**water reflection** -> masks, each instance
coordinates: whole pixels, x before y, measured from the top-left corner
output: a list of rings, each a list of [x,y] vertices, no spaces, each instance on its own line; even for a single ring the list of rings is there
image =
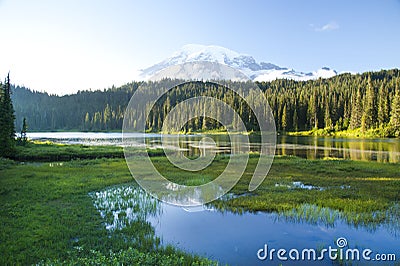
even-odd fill
[[[283,135],[277,137],[276,155],[291,155],[309,159],[328,158],[337,158],[353,160],[374,161],[396,163],[400,162],[400,139],[360,139],[325,137],[301,136],[287,136]],[[207,135],[216,143],[216,147],[209,147],[198,144],[205,135],[179,135],[179,151],[183,152],[185,156],[194,157],[198,157],[207,149],[213,149],[214,152],[221,154],[229,154],[233,153],[237,154],[249,148],[251,152],[258,152],[262,148],[260,144],[260,136],[256,135],[250,135],[250,147],[245,147],[241,141],[230,141],[229,136],[221,134],[222,135]],[[107,145],[122,146],[122,133],[99,133],[77,132],[41,132],[39,133],[28,133],[28,137],[32,139],[45,140],[49,140],[60,143],[65,143],[91,145]],[[147,134],[131,133],[130,140],[130,145],[134,147],[143,147],[143,141],[138,140],[145,138],[145,142],[148,147],[155,148],[162,148],[161,138],[161,134]],[[177,135],[171,135],[171,148],[176,149],[175,141]],[[168,137],[167,137],[164,145],[168,145]]]
[[[99,212],[104,221],[106,229],[110,231],[119,230],[125,228],[134,222],[139,221],[146,221],[151,216],[160,215],[161,208],[157,200],[134,185],[122,185],[124,186],[111,187],[101,191],[89,193],[89,196],[93,199],[93,203],[95,207]]]
[[[324,219],[331,215],[328,221],[337,219],[333,226],[326,226],[319,223],[312,223],[302,220],[283,219],[278,213],[254,213],[244,212],[239,215],[228,211],[220,212],[213,209],[189,213],[183,209],[168,205],[163,205],[162,215],[148,219],[155,228],[155,233],[163,238],[163,244],[172,244],[187,251],[219,260],[221,264],[228,263],[234,265],[264,265],[269,262],[257,260],[256,251],[267,242],[270,248],[284,248],[291,249],[318,248],[329,245],[335,246],[334,241],[339,237],[347,237],[350,246],[354,246],[366,248],[381,252],[393,253],[397,251],[399,236],[390,233],[389,228],[384,225],[375,227],[373,231],[368,228],[350,226],[340,218],[340,214],[332,213],[328,210],[323,210],[321,214],[326,211]],[[326,260],[317,262],[307,261],[307,265],[332,265],[331,261]],[[299,265],[299,262],[287,261],[284,265]]]
[[[339,158],[353,160],[388,162],[395,163],[400,162],[400,140],[396,139],[355,139],[345,138],[323,137],[284,136],[279,136],[276,154],[279,155],[293,155],[309,159],[330,158]]]
[[[384,211],[378,211],[362,213],[347,213],[325,207],[318,206],[313,204],[302,204],[296,208],[281,213],[277,216],[277,220],[283,220],[298,223],[306,223],[325,226],[334,228],[339,222],[344,221],[350,226],[357,228],[361,227],[368,232],[376,232],[380,227],[396,237],[400,237],[400,204],[396,203],[386,210]]]
[[[334,241],[339,237],[346,237],[349,242],[349,246],[356,246],[360,248],[368,248],[375,251],[390,253],[397,252],[400,234],[400,204],[394,204],[385,212],[378,212],[370,214],[372,218],[376,218],[374,223],[364,224],[356,224],[357,214],[352,217],[338,211],[309,204],[304,204],[293,210],[281,214],[260,212],[256,213],[244,212],[240,215],[227,211],[221,212],[211,207],[182,208],[166,204],[153,199],[134,185],[122,185],[124,186],[111,187],[104,190],[90,193],[95,206],[104,220],[106,228],[111,232],[131,226],[135,221],[142,221],[148,223],[154,228],[155,234],[162,238],[162,244],[172,244],[185,251],[191,252],[233,265],[265,265],[266,261],[259,261],[256,256],[256,251],[266,243],[272,248],[316,248],[328,245],[334,246]],[[322,264],[331,265],[332,261],[323,261]],[[226,198],[237,197],[230,193]],[[296,262],[289,262],[290,265],[296,265]],[[292,184],[298,186],[302,184]]]

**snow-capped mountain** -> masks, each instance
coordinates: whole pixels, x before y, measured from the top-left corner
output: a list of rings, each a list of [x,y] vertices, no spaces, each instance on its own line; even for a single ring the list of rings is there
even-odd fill
[[[222,64],[239,70],[245,74],[246,76],[255,81],[268,81],[283,78],[298,80],[305,80],[321,78],[328,78],[336,75],[337,71],[324,67],[316,71],[307,73],[295,71],[296,70],[274,65],[276,64],[262,62],[258,63],[252,56],[238,53],[229,49],[219,46],[209,46],[193,44],[189,44],[184,46],[169,57],[161,62],[140,71],[139,78],[145,80],[160,72],[162,70],[168,67],[191,62],[204,62],[204,61]]]

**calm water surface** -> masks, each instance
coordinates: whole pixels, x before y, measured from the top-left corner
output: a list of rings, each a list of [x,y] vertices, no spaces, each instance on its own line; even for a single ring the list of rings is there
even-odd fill
[[[337,248],[336,240],[341,237],[346,238],[349,248],[361,250],[369,248],[375,254],[395,254],[399,258],[400,235],[399,224],[393,227],[383,224],[371,227],[365,226],[355,227],[338,218],[333,225],[315,223],[313,224],[306,221],[291,221],[275,213],[249,213],[235,214],[231,212],[222,212],[206,207],[197,207],[189,209],[173,206],[157,201],[133,186],[123,185],[123,186],[107,188],[103,191],[95,192],[90,194],[94,200],[94,204],[105,221],[106,230],[113,232],[123,229],[136,221],[147,221],[154,227],[156,235],[161,238],[163,245],[171,244],[187,252],[200,255],[232,265],[280,265],[278,259],[261,261],[257,257],[257,251],[266,244],[271,249],[285,248],[286,250],[295,249],[314,249],[318,252],[323,248]],[[282,265],[332,265],[332,261],[326,257],[324,261],[286,261]],[[366,265],[366,260],[358,263],[354,261],[352,265]],[[381,264],[384,265],[393,265],[393,263]],[[373,261],[368,265],[376,265]],[[398,222],[400,217],[396,217]]]
[[[341,237],[345,237],[350,248],[359,248],[360,250],[368,248],[378,253],[395,253],[400,257],[400,237],[391,233],[383,225],[373,230],[361,227],[355,228],[340,220],[336,221],[335,226],[331,227],[321,224],[310,224],[306,222],[293,222],[277,218],[277,214],[265,213],[245,213],[240,215],[229,212],[222,213],[217,211],[207,210],[196,212],[189,212],[182,208],[163,204],[161,215],[149,219],[155,228],[156,234],[162,237],[164,243],[172,244],[184,250],[209,257],[231,265],[271,265],[271,260],[260,261],[255,253],[266,244],[272,249],[284,248],[288,250],[295,248],[299,250],[311,248],[316,250],[330,246],[337,248],[335,241]],[[283,265],[309,265],[314,263],[308,261],[303,263],[298,261],[288,261]],[[322,264],[331,265],[331,261],[327,259]],[[279,261],[275,258],[272,265],[279,265]],[[364,266],[365,261],[359,263]],[[313,264],[321,264],[321,261]]]
[[[400,139],[372,139],[350,138],[318,137],[304,136],[277,136],[276,155],[293,155],[309,159],[324,158],[341,158],[355,160],[387,162],[400,162]],[[40,132],[38,133],[28,133],[28,137],[32,139],[45,140],[49,140],[60,143],[80,144],[89,145],[123,145],[121,133],[103,133],[81,132]],[[200,151],[197,147],[198,141],[202,139],[205,135],[179,135],[180,147],[189,155],[199,155]],[[140,146],[141,140],[145,137],[145,142],[150,146],[156,148],[161,148],[161,134],[149,134],[131,133],[130,138],[132,145],[136,144]],[[232,148],[233,149],[238,147],[232,147],[228,136],[224,135],[206,135],[213,138],[216,143],[217,147],[219,153],[230,153]],[[250,138],[251,145],[249,150],[256,151],[260,149],[260,136],[251,135]]]

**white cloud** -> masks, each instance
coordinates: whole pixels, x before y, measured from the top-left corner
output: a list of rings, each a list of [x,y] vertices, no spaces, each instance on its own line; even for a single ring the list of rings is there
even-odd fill
[[[334,21],[332,21],[320,27],[314,26],[316,25],[310,24],[310,25],[314,30],[318,32],[329,31],[335,30],[339,29],[339,24],[336,22]]]

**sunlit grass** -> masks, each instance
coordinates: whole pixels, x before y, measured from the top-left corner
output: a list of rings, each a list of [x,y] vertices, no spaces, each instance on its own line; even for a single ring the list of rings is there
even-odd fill
[[[345,137],[349,137],[372,138],[395,137],[395,131],[393,127],[380,127],[378,128],[372,128],[367,130],[363,130],[360,128],[353,129],[349,129],[337,131],[330,129],[325,128],[323,129],[314,129],[306,131],[286,132],[286,134],[293,136],[326,136]]]

